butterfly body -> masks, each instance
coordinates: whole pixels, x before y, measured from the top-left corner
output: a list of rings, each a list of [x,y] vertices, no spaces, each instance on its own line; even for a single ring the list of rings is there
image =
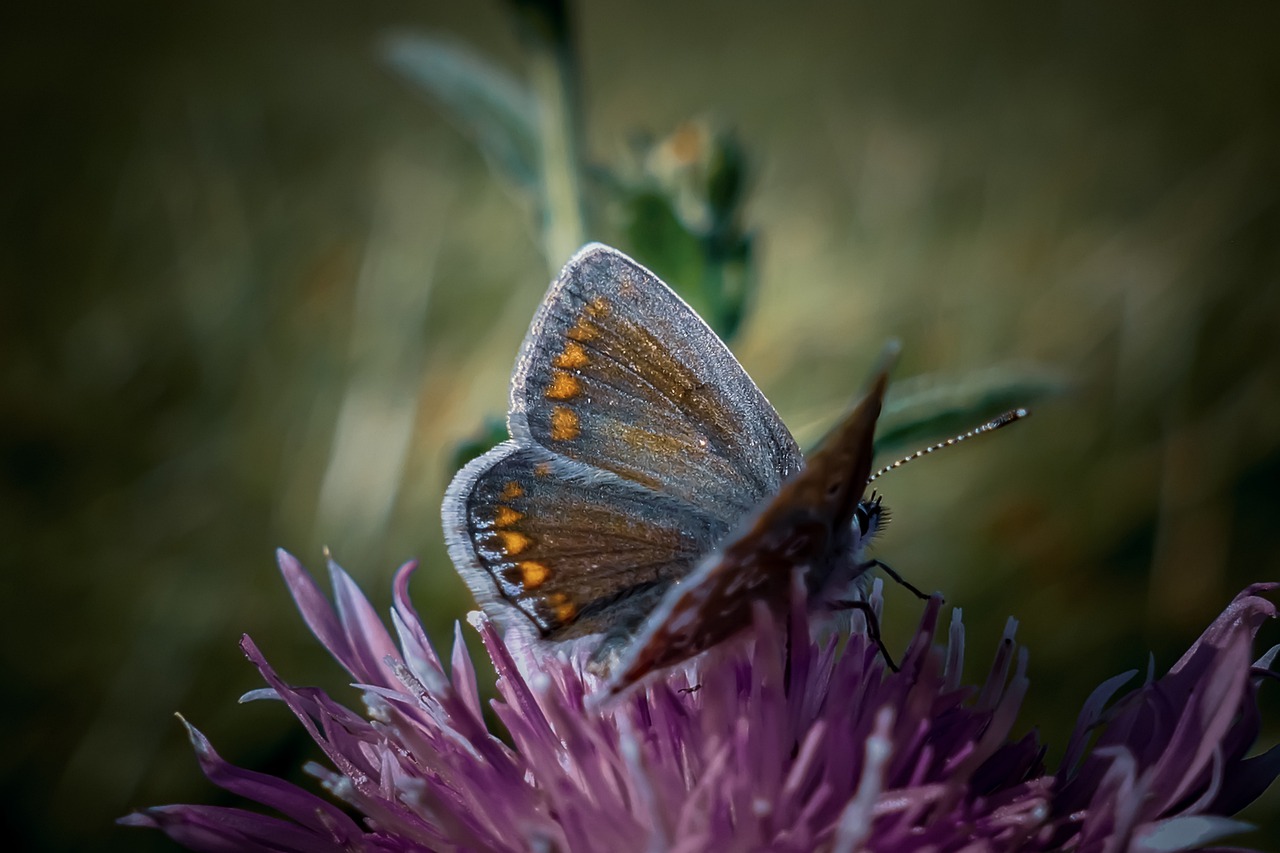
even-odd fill
[[[763,504],[742,531],[730,537],[723,549],[707,558],[665,596],[639,636],[620,656],[612,671],[614,686],[624,687],[653,670],[684,660],[731,637],[747,625],[752,601],[765,601],[777,612],[787,604],[793,571],[802,571],[812,606],[847,599],[867,568],[861,554],[883,519],[879,500],[863,501],[863,488],[871,467],[873,430],[882,402],[888,374],[881,370],[868,393],[834,431],[804,467]]]
[[[864,398],[807,462],[777,414],[714,332],[656,276],[615,250],[593,243],[572,259],[547,293],[526,337],[513,374],[508,423],[511,438],[459,471],[446,493],[443,516],[450,556],[483,609],[505,627],[532,628],[540,639],[555,642],[588,635],[603,635],[594,659],[622,686],[659,667],[681,661],[733,635],[749,624],[752,602],[763,599],[781,607],[789,593],[793,570],[802,570],[815,601],[855,580],[862,567],[860,552],[879,521],[879,505],[862,499],[871,464],[871,442],[887,379],[881,370]]]

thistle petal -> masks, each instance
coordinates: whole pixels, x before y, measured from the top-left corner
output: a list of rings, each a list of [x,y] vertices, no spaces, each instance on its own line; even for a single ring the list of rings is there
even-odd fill
[[[474,664],[457,628],[447,671],[409,601],[410,563],[395,574],[390,633],[348,574],[332,562],[333,605],[294,558],[281,552],[280,569],[308,627],[358,683],[365,713],[350,710],[321,690],[288,685],[247,636],[241,646],[268,686],[248,696],[280,698],[320,747],[326,762],[306,766],[329,796],[226,763],[195,728],[188,728],[203,771],[216,784],[279,815],[203,806],[162,806],[137,811],[120,823],[157,829],[196,850],[422,850],[707,851],[727,849],[991,850],[1170,851],[1198,848],[1249,829],[1230,816],[1280,776],[1280,748],[1249,757],[1261,723],[1255,700],[1272,658],[1250,664],[1256,631],[1277,609],[1265,596],[1278,586],[1260,583],[1242,592],[1168,673],[1120,695],[1132,672],[1108,679],[1086,700],[1057,772],[1044,768],[1045,748],[1034,731],[1015,737],[1018,709],[1029,688],[1027,650],[1016,645],[1012,619],[980,687],[963,685],[964,629],[956,611],[939,643],[941,598],[930,598],[898,672],[889,672],[862,626],[843,642],[810,615],[799,576],[782,619],[761,604],[746,634],[608,701],[599,701],[602,681],[586,671],[589,649],[579,644],[545,650],[517,635],[504,637],[483,613],[470,618],[499,677],[492,708],[502,732],[485,723]],[[875,613],[882,604],[878,583],[868,597]]]

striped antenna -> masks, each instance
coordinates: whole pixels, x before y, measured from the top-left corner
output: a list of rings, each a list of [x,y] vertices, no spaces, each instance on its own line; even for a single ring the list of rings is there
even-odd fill
[[[867,479],[868,484],[892,470],[899,468],[912,461],[944,448],[951,447],[964,441],[1011,424],[1028,416],[1029,412],[1022,407],[1005,413],[969,431],[946,440],[921,449],[882,468]]]

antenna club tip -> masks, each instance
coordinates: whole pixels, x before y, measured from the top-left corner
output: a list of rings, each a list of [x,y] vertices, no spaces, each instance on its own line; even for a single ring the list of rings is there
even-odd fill
[[[1025,408],[1017,408],[1006,412],[1000,415],[985,425],[985,429],[997,429],[1015,422],[1029,416],[1030,412]]]

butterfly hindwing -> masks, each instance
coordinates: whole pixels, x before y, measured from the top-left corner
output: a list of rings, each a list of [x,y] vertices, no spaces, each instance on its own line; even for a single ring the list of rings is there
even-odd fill
[[[607,472],[593,471],[540,449],[506,442],[468,465],[453,481],[445,500],[445,531],[452,559],[483,609],[509,624],[517,612],[527,618],[542,637],[556,640],[614,629],[620,623],[639,623],[674,580],[687,574],[693,564],[723,533],[723,529],[689,514],[681,505]]]

